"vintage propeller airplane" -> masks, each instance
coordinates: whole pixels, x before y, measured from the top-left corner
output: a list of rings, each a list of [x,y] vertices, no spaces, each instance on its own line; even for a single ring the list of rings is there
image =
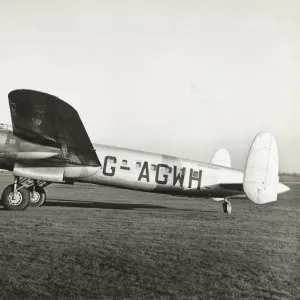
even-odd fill
[[[265,132],[260,133],[255,137],[248,156],[245,172],[232,169],[229,154],[226,150],[220,149],[214,154],[211,163],[200,162],[176,157],[102,145],[92,144],[77,112],[73,107],[55,96],[33,90],[17,89],[8,94],[12,122],[12,126],[1,124],[0,129],[0,168],[12,171],[14,176],[14,183],[6,187],[3,192],[1,202],[6,210],[24,210],[29,206],[42,206],[46,199],[45,187],[52,183],[59,183],[72,184],[76,182],[84,182],[150,192],[195,197],[209,197],[217,201],[223,201],[223,209],[225,213],[231,213],[231,205],[227,198],[238,195],[244,195],[254,202],[260,204],[276,201],[278,193],[283,193],[289,190],[287,186],[279,182],[278,171],[278,153],[276,141],[272,134]]]

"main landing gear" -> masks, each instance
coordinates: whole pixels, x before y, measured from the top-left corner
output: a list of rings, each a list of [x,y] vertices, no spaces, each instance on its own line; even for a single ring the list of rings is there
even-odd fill
[[[27,178],[22,178],[20,181],[19,177],[15,177],[14,183],[6,187],[3,192],[1,201],[4,209],[9,210],[25,210],[28,206],[39,207],[44,204],[46,199],[46,195],[45,191],[43,187],[49,185],[50,183],[43,181],[32,180]]]
[[[223,205],[223,209],[224,213],[231,214],[232,208],[231,203],[225,198],[224,197],[224,201],[222,205]]]
[[[33,187],[29,187],[30,195],[30,206],[35,207],[40,207],[44,204],[46,199],[46,195],[45,191],[42,187],[38,186],[31,186]]]

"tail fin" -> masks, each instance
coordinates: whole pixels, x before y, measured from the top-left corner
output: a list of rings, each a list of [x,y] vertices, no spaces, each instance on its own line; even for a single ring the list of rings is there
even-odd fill
[[[279,166],[277,143],[273,135],[268,132],[260,132],[255,138],[250,149],[244,175],[243,189],[248,198],[255,203],[262,204],[272,202],[277,200],[277,196],[279,184],[279,178],[278,174]]]
[[[211,160],[211,164],[213,164],[226,167],[231,167],[231,160],[230,156],[229,151],[223,148],[219,148],[214,154]]]

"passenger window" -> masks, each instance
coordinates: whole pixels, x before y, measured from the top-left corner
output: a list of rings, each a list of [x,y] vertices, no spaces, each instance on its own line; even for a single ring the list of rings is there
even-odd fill
[[[127,166],[127,160],[122,160],[122,166]]]
[[[156,165],[152,164],[151,166],[151,170],[155,171],[156,169]]]
[[[199,177],[199,172],[197,171],[193,171],[193,177]]]
[[[141,162],[136,162],[136,168],[141,168]]]

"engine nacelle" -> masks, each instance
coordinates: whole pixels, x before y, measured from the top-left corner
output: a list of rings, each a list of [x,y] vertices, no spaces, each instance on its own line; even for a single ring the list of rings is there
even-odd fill
[[[81,166],[57,166],[53,167],[49,166],[36,166],[29,164],[17,162],[14,167],[13,172],[14,176],[24,177],[32,179],[39,180],[54,182],[65,182],[65,180],[86,177],[91,176],[95,174],[99,171],[101,167]]]

